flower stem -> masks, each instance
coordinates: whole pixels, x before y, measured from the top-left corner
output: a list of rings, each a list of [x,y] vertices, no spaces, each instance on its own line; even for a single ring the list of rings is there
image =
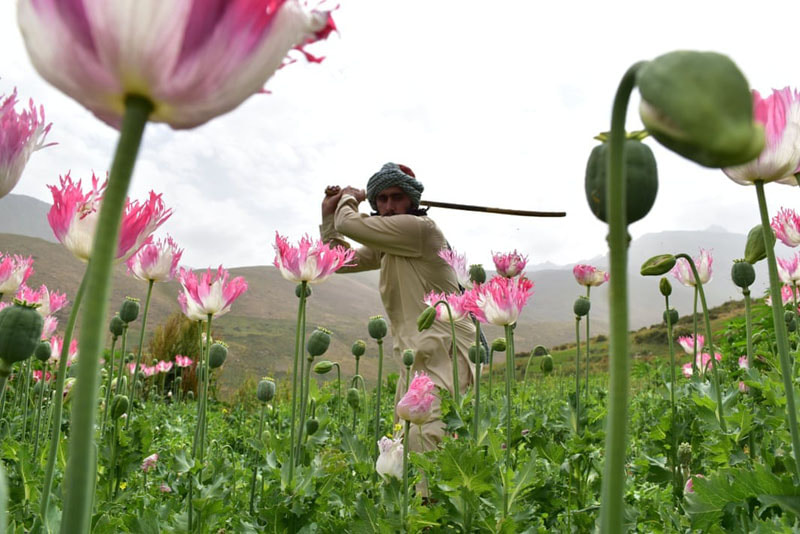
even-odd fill
[[[76,381],[69,454],[65,477],[64,502],[61,529],[62,534],[70,532],[87,532],[90,528],[92,497],[91,493],[96,475],[96,467],[92,461],[92,455],[97,403],[98,361],[102,336],[102,328],[106,321],[111,285],[110,281],[113,263],[116,254],[122,214],[138,151],[148,117],[153,109],[153,104],[147,99],[136,96],[127,96],[121,132],[107,187],[100,211],[95,239],[88,268],[87,305],[84,311],[79,341],[81,360]]]
[[[506,347],[506,383],[505,387],[506,393],[506,445],[504,471],[503,512],[503,517],[507,517],[508,513],[509,489],[510,482],[511,464],[512,413],[511,406],[512,385],[515,378],[513,332],[513,325],[505,325]]]
[[[308,404],[308,400],[310,385],[310,377],[313,360],[313,356],[308,355],[306,368],[300,370],[303,374],[302,378],[303,382],[302,390],[300,401],[301,401],[298,433],[297,452],[297,456],[302,463],[303,446],[304,442],[304,434],[306,422],[306,412]]]
[[[47,376],[49,367],[48,362],[44,362],[42,374],[42,383],[39,398],[38,396],[37,406],[36,427],[34,441],[34,451],[33,455],[34,461],[38,463],[39,438],[40,434],[41,416],[43,404],[43,400],[48,391],[48,385]]]
[[[479,440],[480,420],[480,394],[481,370],[482,360],[480,352],[481,346],[481,330],[480,323],[475,319],[476,333],[476,346],[475,379],[474,414],[473,412],[474,428],[473,433],[476,444]]]
[[[125,424],[125,430],[129,428],[131,419],[133,418],[134,406],[134,402],[136,398],[136,394],[137,390],[136,385],[136,378],[139,372],[147,321],[148,314],[154,280],[148,280],[148,287],[142,319],[141,328],[139,339],[139,343],[133,376],[135,378],[131,381],[129,394],[130,400],[130,409],[128,417]]]
[[[297,385],[298,375],[298,362],[301,356],[301,347],[304,337],[304,333],[302,327],[305,310],[306,294],[307,282],[303,281],[301,285],[296,326],[296,333],[294,357],[293,362],[292,385],[291,421],[290,432],[290,461],[288,480],[287,484],[291,487],[293,480],[295,461],[295,444],[297,399],[298,391]]]
[[[584,406],[588,405],[589,389],[589,372],[590,342],[590,312],[587,312],[585,319],[586,324],[585,343],[585,382],[584,386],[585,392],[585,398]],[[587,286],[586,298],[589,299],[590,295],[591,286]]]
[[[408,514],[409,494],[408,471],[408,459],[409,449],[408,451],[409,442],[410,422],[406,420],[404,424],[403,463],[403,504],[401,510],[401,524],[404,529],[406,528],[406,518]]]
[[[255,511],[254,507],[255,503],[255,492],[257,479],[257,475],[259,471],[258,463],[260,460],[260,453],[256,461],[253,471],[253,475],[251,485],[251,489],[249,505],[250,509],[250,514],[254,515]],[[261,444],[261,437],[263,433],[263,428],[266,409],[266,402],[262,406],[259,425],[259,429],[257,437],[257,441]]]
[[[607,239],[609,245],[610,269],[609,301],[610,305],[609,365],[610,369],[607,425],[606,429],[604,473],[602,479],[600,522],[600,533],[605,534],[618,532],[625,523],[623,509],[623,499],[625,484],[624,466],[627,449],[627,431],[629,376],[627,287],[627,259],[628,239],[626,213],[626,186],[624,172],[625,117],[630,95],[635,85],[635,77],[642,63],[636,63],[630,67],[623,77],[616,93],[612,111],[611,129],[609,143],[606,198],[609,232]]]
[[[798,431],[797,413],[792,376],[792,369],[788,353],[788,340],[783,313],[781,293],[774,250],[774,239],[770,233],[764,232],[765,245],[770,283],[770,291],[772,303],[773,319],[782,377],[786,396],[786,403],[787,415],[792,441],[795,464],[795,476],[800,480],[800,435]],[[763,181],[755,181],[762,226],[765,229],[770,228]]]
[[[745,304],[746,334],[747,359],[749,368],[753,368],[753,352],[752,329],[751,303],[750,292],[749,288],[744,288],[743,292]]]
[[[697,286],[695,284],[694,290],[693,313],[693,353],[692,364],[693,376],[698,374],[697,358],[698,346],[698,329],[697,312],[698,296],[699,294]]]
[[[101,437],[105,427],[105,423],[109,409],[111,385],[113,380],[114,374],[115,353],[115,349],[118,336],[113,335],[110,353],[110,362],[108,368],[108,374],[106,384],[103,415],[101,421]]]
[[[381,433],[380,417],[381,413],[381,397],[382,381],[383,355],[383,339],[377,339],[378,349],[378,370],[376,394],[375,419],[374,428],[374,439],[373,441],[376,455],[379,453],[378,448],[378,443]]]
[[[727,432],[724,416],[724,409],[722,399],[722,393],[714,350],[711,327],[703,285],[701,281],[693,259],[688,254],[680,253],[675,255],[676,258],[685,258],[692,271],[695,281],[695,287],[699,296],[702,307],[706,333],[706,339],[705,344],[708,348],[710,359],[713,380],[716,391],[717,412],[721,428],[723,432]],[[695,340],[698,338],[695,334]]]
[[[44,523],[47,513],[54,473],[55,465],[61,434],[61,426],[63,407],[63,392],[67,369],[67,362],[69,355],[69,349],[76,320],[87,284],[88,276],[88,270],[84,275],[75,297],[64,334],[57,373],[52,405],[53,417],[52,429],[48,456],[40,499],[40,507],[38,521]]]
[[[580,436],[580,383],[579,385],[580,377],[580,316],[576,316],[575,320],[576,336],[575,374],[575,408],[576,420],[575,424],[576,434]]]
[[[673,478],[673,484],[675,487],[678,483],[677,446],[676,419],[676,415],[675,396],[674,392],[676,385],[675,356],[673,337],[673,326],[671,320],[669,302],[669,297],[665,294],[665,302],[668,342],[670,357],[670,369],[671,373],[670,394],[671,418],[671,429],[672,439],[671,458]]]

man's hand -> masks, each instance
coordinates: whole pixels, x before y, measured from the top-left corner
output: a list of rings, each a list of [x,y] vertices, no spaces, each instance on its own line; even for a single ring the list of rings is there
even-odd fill
[[[366,195],[365,190],[355,188],[350,186],[346,186],[342,191],[342,195],[348,194],[354,197],[358,203],[362,202],[366,199]]]
[[[325,191],[325,197],[322,202],[322,215],[323,217],[334,214],[339,201],[343,193],[343,192],[339,186],[328,186]]]

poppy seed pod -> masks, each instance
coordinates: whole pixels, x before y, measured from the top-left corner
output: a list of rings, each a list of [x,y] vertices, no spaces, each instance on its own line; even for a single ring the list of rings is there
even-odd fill
[[[128,411],[129,405],[129,400],[127,396],[123,395],[115,395],[111,404],[111,416],[114,420],[118,419]]]
[[[670,296],[672,292],[672,287],[670,282],[668,278],[662,277],[659,283],[659,289],[662,295],[666,297]]]
[[[784,315],[784,320],[787,324],[795,320],[795,315],[793,311],[786,311]]]
[[[417,327],[419,332],[429,329],[433,324],[436,318],[436,308],[432,306],[428,306],[417,318]]]
[[[131,297],[126,297],[121,306],[119,314],[121,320],[126,323],[130,323],[134,321],[138,318],[140,308],[139,299]]]
[[[226,360],[228,353],[228,347],[225,343],[217,341],[212,344],[209,349],[209,367],[212,369],[216,369],[222,366]]]
[[[403,362],[404,367],[410,367],[414,364],[415,358],[415,351],[412,349],[405,349],[402,356]]]
[[[668,272],[675,266],[676,262],[675,256],[668,254],[662,254],[650,258],[643,263],[640,269],[640,274],[644,276],[654,276],[666,274]]]
[[[269,379],[263,379],[258,383],[256,395],[258,400],[263,403],[266,403],[270,401],[274,398],[276,390],[275,382]]]
[[[332,370],[334,366],[333,362],[326,360],[324,360],[319,362],[315,365],[313,369],[316,374],[322,375],[326,374]]]
[[[669,324],[673,325],[677,324],[679,318],[679,314],[675,308],[670,308],[669,310],[665,310],[662,315],[663,320],[666,324],[669,317]]]
[[[311,436],[315,434],[319,428],[319,421],[315,418],[311,418],[306,421],[306,435]]]
[[[744,256],[745,261],[753,265],[766,258],[765,232],[763,232],[762,225],[757,225],[750,230],[747,237]],[[766,232],[766,237],[769,241],[770,247],[774,247],[775,243],[775,238],[772,229]]]
[[[470,361],[475,365],[478,361],[482,362],[486,361],[486,350],[482,344],[477,346],[473,343],[468,350],[468,356]],[[480,358],[480,360],[477,359]]]
[[[681,465],[687,467],[690,465],[692,458],[692,447],[690,443],[686,442],[682,442],[678,448],[678,458]]]
[[[472,264],[469,269],[469,276],[471,281],[475,284],[480,284],[485,283],[486,279],[486,274],[485,270],[481,264]]]
[[[118,386],[115,391],[125,391],[127,390],[128,382],[127,376],[123,375],[119,380],[118,382]]]
[[[754,283],[756,274],[752,264],[744,260],[735,260],[731,270],[731,278],[735,285],[743,289],[746,289]]]
[[[125,323],[118,314],[114,314],[116,315],[112,318],[109,324],[109,330],[114,337],[118,337],[122,335],[124,331]]]
[[[0,357],[5,362],[10,374],[10,366],[14,363],[25,360],[31,356],[39,343],[44,325],[44,320],[36,309],[38,305],[15,299],[13,304],[0,311]],[[4,370],[0,370],[0,374],[7,375]]]
[[[573,306],[573,310],[576,317],[581,317],[585,316],[589,313],[590,309],[590,300],[584,296],[579,296],[575,301]]]
[[[758,157],[765,144],[764,129],[754,121],[753,100],[748,82],[734,62],[726,56],[713,52],[675,51],[660,56],[642,66],[635,77],[641,95],[640,116],[645,126],[655,139],[671,150],[701,165],[714,168],[734,166],[748,162]]]
[[[35,358],[41,362],[45,362],[49,360],[52,355],[52,349],[51,344],[47,341],[40,341],[36,347],[34,353]]]
[[[296,297],[299,298],[301,297],[301,293],[303,286],[302,282],[301,284],[296,285],[295,291]],[[306,298],[310,297],[312,293],[312,288],[307,283],[305,286],[305,296]]]
[[[358,359],[365,353],[366,349],[366,342],[360,339],[354,342],[351,348],[351,351],[355,358]]]
[[[368,332],[370,336],[374,339],[378,340],[382,340],[386,336],[388,332],[388,326],[385,320],[381,315],[377,315],[370,318],[368,325]]]
[[[359,409],[360,399],[359,392],[357,388],[348,388],[346,399],[349,406],[355,410]]]
[[[194,400],[195,396],[194,391],[190,390],[187,393],[187,399],[191,401]]]
[[[309,336],[307,344],[307,350],[311,358],[320,356],[328,350],[331,339],[331,332],[325,328],[319,327]]]
[[[541,360],[540,367],[541,371],[545,374],[550,374],[553,370],[553,357],[549,354],[543,355]]]
[[[499,337],[494,339],[492,343],[491,347],[494,352],[505,352],[506,348],[506,342],[505,338]]]

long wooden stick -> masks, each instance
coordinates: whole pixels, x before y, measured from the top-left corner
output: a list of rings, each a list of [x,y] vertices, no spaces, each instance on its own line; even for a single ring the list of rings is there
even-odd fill
[[[496,208],[482,206],[459,204],[425,200],[421,200],[420,205],[432,207],[437,207],[451,209],[489,213],[534,217],[565,217],[567,212],[538,211],[516,210],[512,209]]]

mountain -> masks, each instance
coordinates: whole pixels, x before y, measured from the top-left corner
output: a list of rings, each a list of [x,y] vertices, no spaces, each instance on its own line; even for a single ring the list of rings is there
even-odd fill
[[[52,242],[57,242],[46,217],[51,205],[34,198],[24,195],[10,194],[0,199],[0,233],[7,233],[39,238]]]

